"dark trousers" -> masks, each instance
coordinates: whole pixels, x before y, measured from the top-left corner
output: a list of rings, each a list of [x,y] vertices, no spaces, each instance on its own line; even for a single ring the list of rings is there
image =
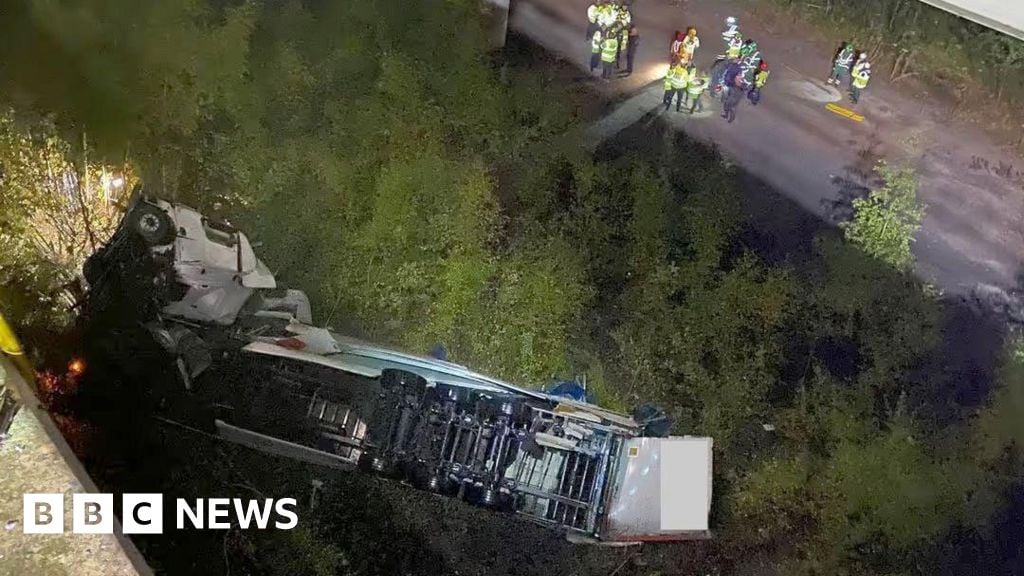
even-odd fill
[[[637,48],[636,44],[637,40],[632,40],[629,45],[627,49],[627,64],[626,73],[631,74],[634,68],[634,64]]]
[[[609,80],[612,76],[615,68],[615,61],[608,62],[603,60],[603,66],[602,77]]]
[[[858,103],[861,92],[861,89],[851,85],[850,90],[851,99],[854,104]]]
[[[690,108],[690,113],[692,114],[699,108],[700,111],[703,112],[703,105],[701,99],[702,94],[691,95],[692,102]]]
[[[828,79],[830,81],[842,82],[846,78],[849,76],[849,69],[836,65],[833,69]]]
[[[590,63],[590,71],[592,72],[597,69],[600,64],[600,53],[592,53]]]
[[[665,106],[665,110],[667,111],[671,105],[672,102],[675,97],[676,93],[675,89],[666,89],[664,93],[663,99],[663,103]]]
[[[685,90],[670,89],[665,91],[663,102],[665,105],[665,110],[669,109],[674,98],[676,101],[676,111],[681,111],[683,98],[685,93]]]
[[[740,88],[736,87],[732,87],[724,103],[724,110],[723,117],[727,119],[730,124],[735,120],[736,114],[736,110],[743,98],[743,94]]]

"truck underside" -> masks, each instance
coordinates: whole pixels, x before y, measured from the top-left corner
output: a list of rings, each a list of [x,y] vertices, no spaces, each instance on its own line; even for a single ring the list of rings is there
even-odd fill
[[[432,384],[414,373],[390,368],[374,379],[292,359],[242,353],[216,377],[217,389],[201,391],[217,410],[219,431],[235,440],[280,453],[340,467],[350,467],[402,479],[421,489],[457,496],[482,506],[524,514],[535,520],[590,534],[597,530],[603,483],[621,448],[623,432],[583,412],[569,411],[547,402],[510,393],[502,394],[443,384]]]
[[[224,439],[282,456],[336,468],[354,469],[403,480],[421,489],[457,497],[481,506],[514,513],[585,538],[601,540],[676,539],[707,536],[707,508],[710,504],[710,439],[665,437],[669,428],[645,416],[641,422],[582,401],[509,384],[438,358],[410,355],[312,326],[308,300],[300,291],[278,289],[270,271],[250,252],[248,238],[224,224],[213,227],[198,211],[139,196],[127,214],[112,241],[91,258],[84,273],[91,287],[85,317],[124,316],[132,327],[160,346],[177,369],[181,385],[167,394],[167,400],[187,407],[181,415],[195,424],[211,427]],[[669,445],[695,444],[688,467],[696,513],[679,523],[680,514],[661,505],[665,486],[681,479],[670,475]],[[122,330],[100,330],[99,338],[118,339],[113,356],[128,359],[135,341]],[[203,261],[201,254],[216,254],[217,260]]]

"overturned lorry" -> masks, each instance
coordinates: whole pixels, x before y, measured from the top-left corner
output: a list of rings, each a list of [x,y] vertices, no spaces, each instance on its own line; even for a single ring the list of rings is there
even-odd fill
[[[421,489],[449,495],[498,511],[517,514],[561,530],[577,540],[610,543],[708,538],[711,495],[712,439],[668,436],[663,413],[646,409],[633,416],[608,411],[581,398],[510,384],[447,361],[443,355],[419,356],[373,344],[313,325],[308,300],[299,290],[281,290],[269,269],[257,258],[247,237],[225,222],[216,222],[187,207],[149,198],[136,189],[116,235],[85,265],[93,315],[112,302],[131,302],[150,335],[164,349],[180,375],[179,391],[222,438],[270,453],[333,468],[358,470],[403,480]],[[116,298],[122,291],[141,290],[147,297]]]

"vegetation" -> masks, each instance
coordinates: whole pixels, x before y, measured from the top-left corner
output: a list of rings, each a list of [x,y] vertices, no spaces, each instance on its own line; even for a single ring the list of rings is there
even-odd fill
[[[837,33],[866,51],[876,60],[887,60],[891,67],[888,78],[894,81],[913,76],[927,78],[950,88],[961,104],[965,104],[970,92],[992,93],[1010,115],[1024,100],[1024,42],[916,0],[827,0],[823,2],[810,2],[791,0],[769,0],[806,19],[821,23],[824,28]]]
[[[606,401],[624,407],[649,399],[667,406],[679,432],[715,436],[717,501],[714,508],[722,562],[734,566],[763,560],[784,574],[911,574],[934,551],[964,532],[983,538],[1020,473],[1021,352],[1007,353],[999,385],[975,403],[954,396],[959,376],[944,364],[946,309],[901,271],[920,212],[914,209],[912,176],[885,168],[887,186],[863,202],[847,234],[868,252],[825,233],[799,267],[772,264],[744,245],[736,175],[713,152],[678,141],[663,173],[646,161],[592,162],[573,146],[577,109],[569,89],[534,69],[512,66],[504,85],[488,58],[475,1],[257,2],[82,0],[73,11],[51,0],[24,0],[12,8],[5,62],[13,63],[1,92],[24,114],[53,112],[66,142],[79,142],[85,128],[106,161],[125,158],[153,191],[213,211],[218,205],[263,243],[262,253],[284,281],[310,292],[320,320],[419,351],[443,341],[454,358],[515,381],[537,385],[585,371]],[[318,545],[313,531],[267,545],[257,564],[302,572],[337,561],[347,551]],[[3,131],[5,171],[49,148],[23,136],[38,127],[28,116]],[[31,205],[10,201],[21,210],[2,211],[7,238],[25,238],[33,223]],[[38,179],[4,177],[3,199],[41,191]],[[85,152],[60,143],[62,159]],[[253,557],[259,549],[240,541]]]
[[[852,221],[844,223],[843,228],[848,240],[862,247],[866,253],[901,270],[908,270],[913,260],[911,244],[924,216],[924,208],[917,199],[917,180],[911,169],[895,169],[882,162],[876,169],[883,182],[882,186],[874,190],[865,198],[858,198],[853,201],[854,215]]]
[[[70,320],[69,309],[77,303],[82,291],[77,279],[83,262],[113,231],[120,216],[113,204],[114,196],[125,187],[127,176],[122,171],[76,159],[69,146],[56,132],[50,122],[40,122],[29,131],[16,123],[12,111],[0,115],[0,238],[4,248],[0,256],[0,277],[7,313],[14,321],[63,326]]]

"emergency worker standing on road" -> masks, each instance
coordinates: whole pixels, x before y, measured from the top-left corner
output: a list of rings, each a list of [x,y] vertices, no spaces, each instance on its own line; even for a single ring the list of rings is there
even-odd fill
[[[618,51],[618,30],[614,28],[608,30],[601,43],[602,78],[606,80],[611,79],[614,70],[616,58]]]
[[[766,83],[770,73],[767,62],[763,60],[760,60],[757,67],[757,71],[754,75],[753,80],[753,87],[748,93],[748,98],[752,105],[756,106],[760,101],[762,93],[762,90]]]
[[[832,71],[827,81],[827,83],[839,86],[844,79],[850,74],[850,68],[853,63],[855,52],[853,45],[851,43],[844,41],[834,56]]]
[[[682,59],[683,57],[683,43],[685,39],[685,33],[678,30],[676,30],[670,48],[669,62],[672,64]]]
[[[616,26],[619,31],[618,36],[618,51],[616,55],[615,65],[617,70],[621,68],[620,63],[622,53],[628,51],[629,33],[631,26],[631,14],[627,6],[622,5],[617,8]]]
[[[740,62],[743,69],[743,74],[744,78],[747,83],[752,83],[754,74],[757,64],[761,57],[757,43],[752,39],[746,39],[740,50]]]
[[[852,77],[850,94],[852,102],[857,105],[861,92],[866,88],[870,80],[871,70],[870,63],[865,62],[863,65],[859,65]]]
[[[664,102],[666,112],[670,107],[674,96],[676,99],[676,111],[681,112],[683,96],[688,84],[688,77],[686,69],[678,59],[670,67],[665,79],[665,93]]]
[[[687,64],[692,63],[695,56],[695,51],[699,48],[700,44],[696,28],[690,25],[687,30],[681,46],[682,54],[684,60]]]
[[[708,79],[705,77],[701,77],[695,68],[691,68],[687,89],[689,99],[691,103],[689,111],[691,115],[698,111],[703,112],[703,105],[701,101],[702,95],[708,84]]]
[[[598,21],[600,7],[603,3],[601,0],[590,4],[587,11],[588,24],[586,34],[586,39],[588,40],[592,39],[594,32],[600,28]]]
[[[668,111],[675,96],[674,80],[676,63],[674,62],[668,65],[668,69],[664,78],[664,89],[663,102],[666,111]]]
[[[697,73],[697,68],[691,64],[686,69],[686,98],[683,102],[683,106],[689,107],[690,114],[693,114],[693,109],[696,104],[695,100],[691,106],[690,102],[690,98],[699,98],[703,89],[702,87],[698,90],[694,91],[698,86],[702,86],[701,80]]]
[[[737,31],[735,35],[727,42],[725,55],[728,60],[739,59],[741,56],[742,50],[744,43],[742,34]]]
[[[626,55],[627,67],[625,72],[625,76],[628,76],[632,74],[634,68],[635,58],[638,48],[640,39],[637,28],[631,25],[628,32],[627,49]]]
[[[595,30],[591,38],[591,48],[590,71],[592,74],[598,67],[601,60],[601,52],[603,36],[601,30]]]
[[[724,107],[722,117],[726,119],[730,123],[734,122],[736,115],[736,110],[744,97],[745,87],[743,80],[742,75],[736,75],[733,83],[729,85],[729,89],[725,97]]]

